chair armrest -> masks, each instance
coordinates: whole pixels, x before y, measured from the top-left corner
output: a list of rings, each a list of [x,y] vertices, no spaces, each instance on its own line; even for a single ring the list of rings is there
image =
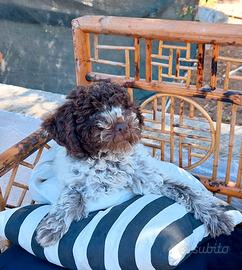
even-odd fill
[[[0,177],[7,173],[10,170],[17,164],[24,160],[38,149],[46,144],[50,139],[50,138],[43,129],[39,129],[11,147],[2,153],[0,155]]]

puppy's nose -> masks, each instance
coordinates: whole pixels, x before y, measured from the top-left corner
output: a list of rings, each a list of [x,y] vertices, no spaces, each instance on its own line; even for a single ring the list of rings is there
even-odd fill
[[[128,126],[127,123],[123,122],[121,123],[117,123],[115,126],[115,131],[123,133],[122,132],[128,131],[127,130]]]

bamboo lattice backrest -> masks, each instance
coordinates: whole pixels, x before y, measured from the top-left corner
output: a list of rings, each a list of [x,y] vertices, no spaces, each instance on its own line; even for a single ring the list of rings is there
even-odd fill
[[[227,195],[242,198],[241,187],[242,155],[242,107],[242,76],[240,71],[242,63],[242,54],[240,59],[229,55],[232,46],[242,47],[242,25],[215,25],[193,22],[95,16],[83,16],[72,21],[77,85],[83,85],[107,78],[128,88],[131,99],[139,98],[137,89],[146,91],[151,94],[155,94],[141,104],[145,118],[145,126],[143,136],[143,143],[150,148],[153,155],[162,160],[173,162],[200,175],[201,180],[213,191],[219,191]],[[220,180],[224,184],[218,187]]]
[[[126,86],[131,98],[140,104],[145,118],[145,124],[142,141],[150,150],[152,155],[162,160],[173,162],[199,176],[201,180],[211,191],[226,195],[229,201],[233,197],[242,198],[241,178],[242,172],[242,76],[240,72],[242,63],[242,58],[230,56],[228,50],[242,47],[242,25],[213,25],[194,22],[166,21],[160,20],[95,16],[86,16],[73,20],[73,35],[77,85],[85,85],[98,80],[107,79]],[[28,186],[18,178],[18,171],[22,168],[33,169],[37,163],[49,139],[40,129],[0,155],[0,175],[10,176],[8,183],[3,190],[3,198],[0,192],[0,206],[14,207],[21,205],[24,201]],[[10,196],[14,188],[20,190],[17,202],[11,203]]]

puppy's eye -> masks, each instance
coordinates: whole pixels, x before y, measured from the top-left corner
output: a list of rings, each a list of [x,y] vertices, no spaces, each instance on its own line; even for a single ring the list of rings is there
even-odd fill
[[[95,123],[95,127],[99,130],[103,130],[104,128],[103,122],[98,121],[98,122]]]
[[[89,116],[88,120],[94,122],[96,119],[97,118],[95,114],[90,116]]]
[[[103,131],[104,129],[105,128],[101,126],[97,126],[98,130]]]

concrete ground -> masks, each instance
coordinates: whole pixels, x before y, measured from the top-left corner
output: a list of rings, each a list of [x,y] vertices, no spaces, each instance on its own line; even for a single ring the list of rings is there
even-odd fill
[[[200,0],[200,4],[198,8],[198,11],[196,19],[200,20],[201,21],[213,23],[219,22],[224,23],[241,24],[242,22],[242,0],[219,0],[215,1],[211,0],[206,1],[204,0]]]
[[[0,84],[0,109],[5,110],[10,112],[14,112],[22,114],[28,116],[38,118],[42,118],[47,113],[52,111],[59,105],[65,101],[65,95],[48,92],[43,91],[39,90],[27,89],[27,88],[10,85],[4,84]]]

